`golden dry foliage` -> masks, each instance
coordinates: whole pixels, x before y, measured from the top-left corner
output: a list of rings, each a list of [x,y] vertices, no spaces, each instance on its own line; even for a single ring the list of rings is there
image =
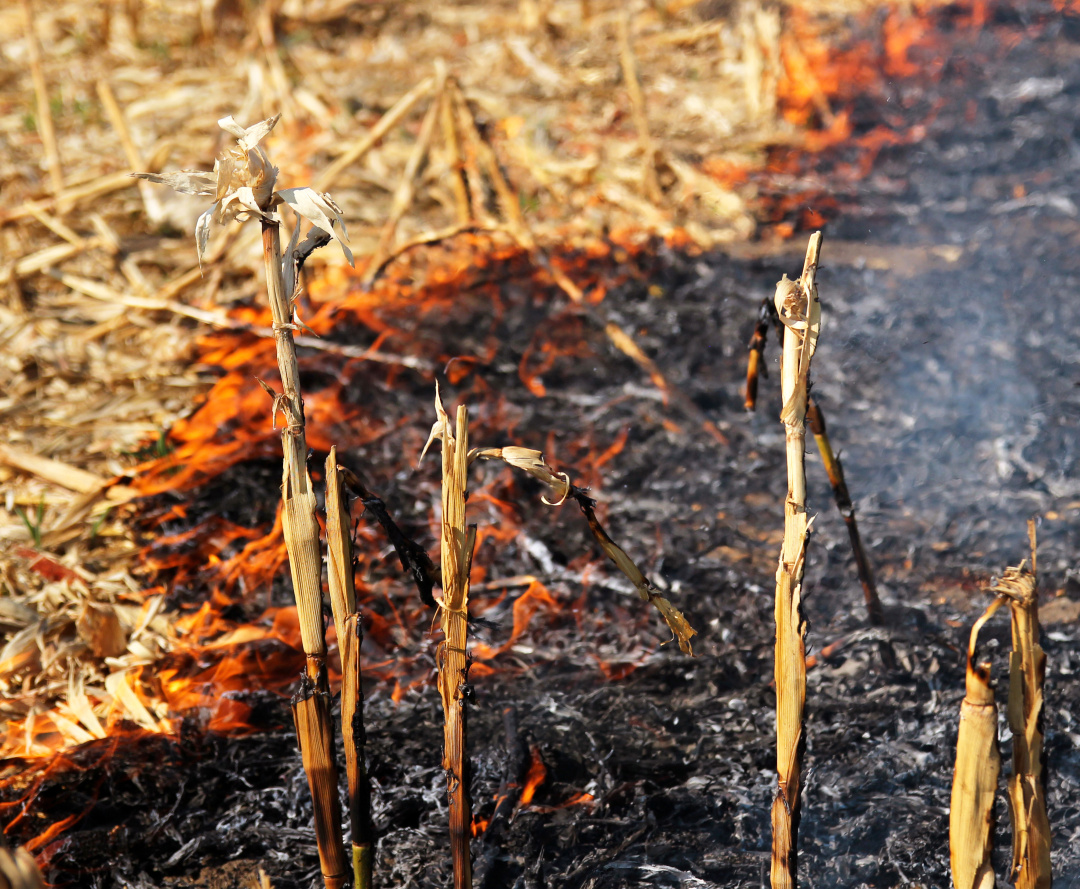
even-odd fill
[[[1034,527],[1028,524],[1032,540],[1032,570],[1027,570],[1024,564],[1008,568],[994,590],[1009,603],[1011,614],[1012,645],[1007,716],[1013,739],[1013,772],[1008,781],[1008,793],[1013,830],[1012,877],[1018,889],[1047,889],[1051,884],[1051,833],[1047,814],[1043,775],[1043,734],[1042,727],[1043,691],[1046,657],[1039,643],[1038,594],[1035,570]]]
[[[355,586],[352,569],[349,515],[341,490],[341,477],[337,465],[337,448],[333,445],[325,462],[327,559],[328,588],[335,625],[340,644],[346,634],[346,621],[356,610]]]
[[[683,652],[692,655],[691,639],[696,633],[684,616],[667,598],[663,597],[623,549],[612,540],[596,517],[593,500],[580,489],[571,484],[566,474],[557,472],[547,465],[540,451],[517,446],[508,446],[501,448],[477,448],[469,453],[469,462],[478,459],[497,459],[525,472],[550,486],[558,498],[554,501],[543,499],[549,505],[561,505],[569,496],[576,500],[596,540],[605,553],[636,588],[641,599],[652,603],[660,612]]]
[[[966,693],[961,705],[957,750],[950,807],[950,861],[955,889],[994,889],[995,879],[990,860],[993,843],[993,809],[1000,767],[997,733],[997,709],[990,681],[990,662],[975,664],[974,657],[979,630],[1003,602],[997,598],[972,627],[969,641],[966,674]]]
[[[775,656],[775,681],[777,697],[777,759],[778,787],[771,812],[773,835],[771,866],[771,886],[790,889],[796,885],[797,837],[801,791],[801,758],[804,745],[803,724],[806,691],[805,624],[801,610],[802,578],[810,524],[806,509],[805,460],[805,426],[810,360],[816,348],[820,327],[821,310],[815,285],[822,237],[819,231],[810,237],[802,275],[798,281],[790,281],[785,275],[776,287],[776,307],[785,329],[782,369],[782,421],[785,425],[788,475],[788,492],[785,504],[785,535],[776,577],[775,611],[776,631]]]

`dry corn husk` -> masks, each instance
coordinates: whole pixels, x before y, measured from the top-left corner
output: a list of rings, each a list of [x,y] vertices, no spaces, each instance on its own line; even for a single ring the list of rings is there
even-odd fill
[[[327,562],[328,588],[339,646],[342,650],[345,636],[345,624],[348,618],[356,609],[355,584],[353,573],[348,509],[342,495],[340,473],[337,467],[337,448],[333,445],[325,462]]]
[[[13,851],[0,846],[0,889],[44,889],[45,883],[33,856],[25,849],[21,847]]]
[[[976,622],[970,634],[966,674],[966,692],[961,706],[956,758],[950,808],[950,861],[954,886],[958,889],[994,889],[995,879],[990,860],[993,844],[993,810],[1000,768],[997,732],[997,709],[990,681],[990,662],[975,664],[974,657],[979,630],[1003,602],[998,598]]]

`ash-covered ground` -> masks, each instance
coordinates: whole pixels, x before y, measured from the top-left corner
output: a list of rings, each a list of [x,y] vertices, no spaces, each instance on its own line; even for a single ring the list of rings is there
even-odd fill
[[[1080,118],[1080,19],[1007,20],[1000,11],[983,39],[944,66],[923,140],[883,151],[865,180],[842,177],[843,154],[806,157],[806,176],[789,187],[827,189],[840,206],[826,231],[819,285],[825,315],[812,379],[849,482],[889,616],[888,630],[869,630],[844,530],[813,448],[808,454],[811,508],[817,513],[806,576],[810,646],[848,643],[810,673],[800,871],[807,887],[949,886],[947,813],[966,636],[992,575],[1026,557],[1026,518],[1041,515],[1039,565],[1044,600],[1062,594],[1045,619],[1048,791],[1056,887],[1080,886],[1080,699],[1076,564],[1080,403],[1080,162],[1074,121]],[[470,722],[474,808],[484,818],[508,769],[536,749],[548,772],[536,795],[494,842],[474,846],[490,887],[751,887],[768,880],[769,808],[773,794],[772,594],[785,486],[777,374],[764,381],[757,414],[742,412],[744,361],[756,310],[782,273],[798,274],[804,235],[788,250],[693,255],[659,246],[647,258],[607,260],[624,278],[589,316],[515,266],[489,268],[486,282],[455,302],[384,319],[400,332],[382,347],[441,361],[456,354],[483,355],[443,398],[469,400],[478,441],[538,446],[570,471],[626,434],[625,446],[589,476],[610,531],[699,629],[693,660],[667,645],[661,622],[603,562],[571,506],[552,514],[530,486],[488,469],[477,477],[477,522],[510,518],[522,529],[510,543],[483,545],[476,556],[488,582],[523,573],[543,578],[559,609],[543,607],[515,646],[491,662],[495,674],[475,677]],[[62,777],[34,812],[81,811],[72,800],[97,802],[52,848],[49,878],[61,886],[238,886],[260,865],[276,887],[307,887],[319,881],[307,791],[284,700],[256,693],[267,730],[246,738],[146,739],[129,743],[105,765]],[[445,886],[450,882],[439,704],[433,681],[390,701],[390,684],[371,683],[367,705],[369,767],[374,781],[381,886]],[[380,405],[395,429],[342,460],[365,471],[400,521],[435,550],[428,525],[437,469],[411,469],[431,419],[432,375],[353,362],[347,387]],[[731,442],[718,446],[685,411],[666,407],[637,366],[609,344],[596,317],[620,323]],[[272,518],[266,461],[240,465],[199,494],[201,503],[252,524]],[[371,532],[364,578],[377,592],[365,607],[384,618],[415,597]],[[434,662],[425,618],[396,639],[421,678]],[[513,589],[476,638],[495,646],[509,638]],[[984,632],[984,649],[1003,676],[1008,626],[1001,618]],[[921,123],[928,97],[896,94],[888,116]],[[522,383],[520,368],[551,354],[541,399]],[[334,355],[307,353],[308,387],[331,378]],[[998,875],[1008,871],[1008,823],[1003,794],[999,804]],[[881,635],[892,640],[898,668],[886,671],[877,655]],[[341,340],[367,346],[374,332],[342,324]],[[1007,50],[994,27],[1023,31],[1026,38]],[[857,108],[856,125],[873,127],[886,112]],[[516,711],[518,736],[507,744],[502,713]],[[582,792],[594,802],[562,806]],[[283,584],[271,601],[288,603]]]

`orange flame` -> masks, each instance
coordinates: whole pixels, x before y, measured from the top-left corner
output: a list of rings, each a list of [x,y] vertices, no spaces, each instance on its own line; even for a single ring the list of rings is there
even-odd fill
[[[531,756],[531,761],[526,776],[525,782],[520,799],[520,806],[529,805],[534,797],[536,791],[546,778],[547,771],[537,746],[532,746],[530,750]]]

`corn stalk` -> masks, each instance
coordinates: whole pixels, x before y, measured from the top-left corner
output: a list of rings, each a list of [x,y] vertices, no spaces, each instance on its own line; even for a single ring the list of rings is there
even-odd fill
[[[994,889],[995,879],[990,859],[993,846],[993,809],[1000,767],[1000,756],[997,740],[997,709],[990,681],[990,662],[976,663],[974,658],[979,630],[1004,601],[1000,598],[995,600],[974,625],[970,634],[966,665],[966,693],[961,705],[956,757],[950,807],[950,862],[954,886],[958,889]]]
[[[770,881],[774,889],[794,889],[797,877],[797,833],[800,811],[801,783],[801,759],[804,746],[803,725],[806,690],[805,625],[801,609],[802,581],[809,526],[806,508],[805,462],[805,425],[810,361],[816,348],[820,327],[820,306],[815,282],[821,243],[821,232],[811,235],[801,279],[792,282],[785,275],[776,287],[775,304],[785,329],[782,365],[782,420],[786,434],[788,492],[785,504],[785,535],[776,577],[775,613],[776,629],[775,658],[775,682],[777,698],[777,757],[778,787],[771,811],[773,834]]]
[[[1046,659],[1040,644],[1034,522],[1028,523],[1031,542],[1031,570],[1026,570],[1025,565],[1007,569],[994,591],[1007,600],[1011,613],[1012,651],[1010,655],[1010,674],[1007,716],[1013,738],[1013,772],[1008,781],[1008,793],[1013,831],[1012,879],[1018,889],[1047,889],[1051,884],[1051,833],[1047,814],[1043,774],[1043,687]]]
[[[306,663],[299,690],[293,700],[293,716],[314,805],[315,825],[322,873],[328,889],[342,887],[347,879],[338,801],[322,611],[320,528],[316,516],[316,499],[307,465],[305,418],[294,339],[293,303],[300,268],[313,250],[335,239],[351,264],[352,258],[340,210],[329,196],[307,187],[276,190],[278,172],[260,144],[278,124],[280,114],[244,128],[229,115],[217,123],[237,140],[218,156],[213,171],[176,171],[165,173],[133,173],[133,177],[168,186],[181,193],[214,198],[212,205],[199,216],[195,226],[196,250],[202,266],[212,225],[257,219],[261,222],[266,281],[282,389],[280,394],[260,382],[273,399],[272,418],[284,414],[282,493],[283,528]],[[296,214],[296,225],[283,261],[278,206],[288,204]],[[300,242],[301,218],[313,225],[304,241]]]
[[[316,835],[322,873],[327,889],[337,889],[345,884],[347,871],[337,793],[337,774],[326,665],[326,644],[323,630],[320,531],[316,515],[316,497],[306,463],[307,450],[304,410],[291,319],[291,294],[286,294],[283,278],[279,222],[275,219],[261,222],[267,287],[272,313],[277,357],[283,390],[274,408],[285,412],[286,424],[282,431],[283,463],[283,527],[306,662],[303,685],[293,700],[294,721],[313,799]]]
[[[475,538],[475,526],[466,527],[465,513],[468,461],[468,412],[464,405],[457,406],[456,431],[452,429],[437,390],[436,397],[437,420],[424,450],[437,438],[442,441],[442,464],[441,575],[443,594],[437,601],[439,622],[445,638],[437,649],[438,685],[444,713],[444,747],[443,768],[446,776],[449,807],[449,825],[455,889],[470,889],[472,882],[470,850],[471,827],[471,803],[468,791],[468,766],[465,753],[466,735],[466,690],[468,676],[467,637],[469,574]]]
[[[332,447],[325,463],[328,584],[342,662],[341,717],[343,743],[345,750],[350,820],[354,889],[368,889],[372,886],[373,857],[375,834],[371,813],[371,787],[365,765],[365,735],[360,660],[360,648],[363,638],[362,628],[356,606],[348,509],[342,493],[342,471],[337,465],[337,447]]]

